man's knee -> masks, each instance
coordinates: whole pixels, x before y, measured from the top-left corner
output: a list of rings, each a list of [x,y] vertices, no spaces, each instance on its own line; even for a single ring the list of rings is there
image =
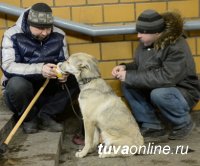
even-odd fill
[[[28,92],[29,92],[29,93],[33,91],[33,88],[31,83],[25,79],[21,77],[13,77],[11,78],[10,78],[6,86],[6,91],[10,93],[14,93],[19,94],[23,92],[23,93]]]
[[[168,99],[169,97],[170,99],[170,95],[168,89],[169,88],[159,88],[152,90],[150,94],[150,98],[152,102],[156,104],[157,103],[159,103]]]

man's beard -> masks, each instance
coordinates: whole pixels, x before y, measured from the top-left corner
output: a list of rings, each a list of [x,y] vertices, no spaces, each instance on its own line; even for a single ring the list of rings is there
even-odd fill
[[[49,39],[49,35],[48,35],[44,37],[38,36],[40,35],[36,36],[37,35],[32,35],[33,37],[34,38],[40,41],[43,41],[47,39],[48,37]]]

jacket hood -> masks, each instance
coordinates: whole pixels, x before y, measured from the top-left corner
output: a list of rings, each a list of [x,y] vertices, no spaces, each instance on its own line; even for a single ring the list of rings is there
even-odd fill
[[[180,14],[176,12],[166,12],[162,14],[161,14],[165,22],[165,29],[161,34],[161,35],[156,41],[154,44],[154,46],[156,50],[163,49],[167,46],[176,42],[179,37],[183,35],[183,24],[184,22]]]
[[[16,23],[16,27],[17,26],[25,33],[30,36],[31,36],[31,33],[29,27],[27,23],[27,20],[30,8],[27,9],[21,14]]]
[[[27,19],[30,8],[28,8],[23,11],[25,12],[22,12],[18,19],[17,18],[16,25],[21,28],[22,28],[23,24],[27,24],[26,21],[27,23]]]

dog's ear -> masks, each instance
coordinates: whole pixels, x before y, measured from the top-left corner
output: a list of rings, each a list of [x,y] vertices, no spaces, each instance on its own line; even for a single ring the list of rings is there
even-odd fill
[[[94,58],[95,59],[91,58],[89,59],[88,59],[85,61],[80,62],[78,65],[79,69],[81,72],[81,77],[83,78],[96,77],[100,76],[100,74],[99,70],[97,66],[98,61]]]
[[[93,64],[94,63],[96,65],[98,65],[99,61],[94,57],[92,55],[91,59]]]
[[[81,61],[79,64],[78,62],[78,67],[81,71],[85,69],[90,70],[90,68],[88,64],[83,64]]]

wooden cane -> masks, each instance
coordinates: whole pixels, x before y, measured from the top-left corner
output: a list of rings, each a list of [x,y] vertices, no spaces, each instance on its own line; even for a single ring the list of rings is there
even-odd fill
[[[46,79],[42,86],[38,91],[28,106],[18,121],[14,127],[9,134],[4,142],[4,144],[8,145],[11,140],[18,129],[26,117],[27,115],[28,114],[35,103],[40,96],[43,91],[47,85],[49,81],[49,79]]]

